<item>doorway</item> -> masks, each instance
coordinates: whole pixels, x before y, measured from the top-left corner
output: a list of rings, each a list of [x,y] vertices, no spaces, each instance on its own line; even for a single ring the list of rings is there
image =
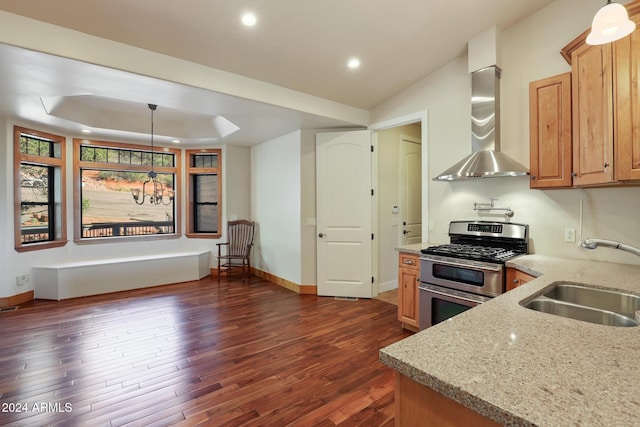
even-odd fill
[[[421,140],[413,137],[401,135],[399,143],[399,212],[401,225],[399,238],[401,246],[422,243],[422,172],[422,151]]]
[[[378,294],[398,287],[398,247],[413,242],[419,243],[423,240],[422,229],[424,190],[422,186],[422,176],[425,171],[422,146],[423,124],[426,118],[418,117],[409,122],[388,125],[376,131],[377,204],[376,237],[376,281]],[[415,237],[406,242],[404,236],[413,233]],[[406,145],[402,155],[401,145]],[[412,230],[407,233],[402,233],[406,230]]]

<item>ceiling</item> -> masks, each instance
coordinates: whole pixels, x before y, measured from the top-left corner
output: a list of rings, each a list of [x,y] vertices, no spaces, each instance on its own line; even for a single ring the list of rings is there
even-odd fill
[[[150,0],[0,0],[0,10],[231,73],[360,109],[369,110],[465,52],[468,40],[493,25],[505,29],[548,4],[553,0],[403,0],[396,2],[384,0],[184,0],[179,2]],[[176,137],[188,145],[195,146],[214,142],[249,145],[265,141],[301,128],[354,126],[353,122],[297,111],[272,104],[144,76],[0,44],[0,114],[77,133],[82,125],[92,127],[97,136],[108,138],[141,138],[148,129],[149,112],[146,105],[152,98],[158,105],[155,121],[158,135],[168,141]],[[259,19],[255,27],[244,27],[239,20],[244,11],[253,11]],[[347,59],[355,56],[361,60],[361,67],[355,70],[346,68]],[[221,136],[238,126],[238,130],[225,137]]]

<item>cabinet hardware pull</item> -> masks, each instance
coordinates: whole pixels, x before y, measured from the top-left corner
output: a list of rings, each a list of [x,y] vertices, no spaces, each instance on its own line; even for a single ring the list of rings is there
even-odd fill
[[[609,164],[605,162],[604,164],[604,168],[610,167],[609,166]]]
[[[414,265],[414,264],[413,260],[410,260],[408,259],[404,261],[404,263],[410,265]]]
[[[532,180],[535,180],[536,178],[535,174],[534,176],[533,174],[531,177]]]
[[[516,284],[520,283],[519,282],[519,279],[513,279],[513,283]]]
[[[321,238],[325,236],[324,235],[323,233],[319,233],[318,236],[319,237]]]

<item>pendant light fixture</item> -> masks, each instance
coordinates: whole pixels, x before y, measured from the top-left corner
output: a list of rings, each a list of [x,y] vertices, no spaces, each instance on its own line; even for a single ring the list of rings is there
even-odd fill
[[[611,0],[608,0],[606,5],[601,8],[596,14],[593,19],[591,31],[587,37],[586,43],[592,45],[599,45],[609,43],[620,39],[628,35],[634,31],[636,27],[635,23],[629,19],[627,11],[625,7],[618,3],[612,3]]]
[[[148,179],[142,184],[142,189],[136,188],[131,190],[133,198],[136,204],[141,205],[148,199],[151,204],[157,205],[161,204],[168,205],[172,203],[174,198],[174,194],[173,190],[165,190],[164,186],[162,183],[157,180],[157,174],[154,170],[154,128],[153,115],[158,105],[152,104],[148,104],[148,106],[151,111],[151,170],[147,173]],[[165,197],[165,191],[166,191],[168,197]],[[147,189],[147,184],[149,184],[149,189]]]

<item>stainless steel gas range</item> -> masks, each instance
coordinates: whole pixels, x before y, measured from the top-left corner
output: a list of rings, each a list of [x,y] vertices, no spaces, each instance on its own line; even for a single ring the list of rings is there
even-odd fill
[[[420,286],[420,330],[425,329],[443,321],[501,294],[505,291],[505,262],[519,255],[528,253],[528,225],[512,223],[483,221],[452,221],[449,226],[450,244],[429,247],[421,251]]]

